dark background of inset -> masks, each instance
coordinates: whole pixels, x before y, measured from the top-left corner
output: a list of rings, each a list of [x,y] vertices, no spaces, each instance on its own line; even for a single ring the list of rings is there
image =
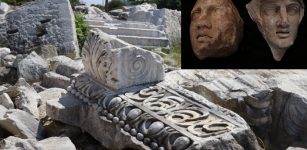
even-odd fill
[[[182,69],[307,69],[307,21],[306,0],[304,0],[305,6],[305,12],[304,17],[301,23],[299,28],[298,35],[294,43],[287,51],[285,55],[280,62],[276,62],[273,58],[271,51],[268,45],[265,40],[262,36],[257,27],[256,23],[253,22],[250,17],[245,6],[251,0],[232,0],[235,5],[239,11],[240,15],[244,21],[244,29],[243,38],[241,42],[237,52],[229,57],[221,58],[212,58],[200,61],[195,56],[191,47],[189,31],[190,19],[190,13],[196,1],[197,0],[182,0]]]

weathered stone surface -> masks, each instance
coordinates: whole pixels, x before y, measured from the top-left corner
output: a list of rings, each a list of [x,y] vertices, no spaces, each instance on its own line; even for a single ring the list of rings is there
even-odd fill
[[[13,67],[14,67],[14,64],[16,57],[15,55],[8,54],[10,55],[6,55],[2,60],[2,65],[6,67],[10,67],[8,68]]]
[[[21,61],[19,62],[18,67],[18,71],[19,77],[23,78],[28,82],[34,82],[39,81],[42,79],[44,72],[45,74],[48,70],[48,66],[47,62],[34,52],[33,52]]]
[[[42,149],[43,150],[76,150],[76,149],[74,145],[70,140],[68,137],[51,137],[46,139],[45,139],[38,142],[38,143]]]
[[[0,15],[5,14],[9,11],[10,7],[9,5],[3,2],[0,2]]]
[[[287,150],[307,150],[306,148],[294,147],[288,147]]]
[[[7,93],[2,93],[4,94],[0,94],[0,105],[1,105],[7,108],[8,109],[14,109],[14,104],[11,99]]]
[[[36,139],[21,139],[16,137],[10,136],[2,141],[0,145],[0,148],[6,150],[18,149],[29,150],[64,150],[62,149],[69,150],[76,150],[75,146],[73,144],[68,137],[52,137],[39,141],[34,140]]]
[[[18,108],[27,112],[37,117],[39,116],[37,105],[38,107],[38,103],[41,99],[40,95],[36,92],[34,88],[29,85],[23,78],[20,78],[16,84],[14,86],[12,91],[11,89],[11,93],[7,93],[11,96],[10,97],[14,99],[14,101],[16,108]]]
[[[176,42],[180,42],[181,38],[181,12],[179,11],[167,9],[157,9],[157,7],[153,5],[144,3],[146,4],[144,4],[135,6],[129,9],[129,15],[128,20],[134,21],[149,22],[150,22],[156,25],[163,25],[165,26],[165,30],[168,35],[171,44],[175,44]]]
[[[234,5],[231,0],[219,0],[213,1],[201,0],[197,0],[191,12],[190,34],[190,38],[193,51],[195,55],[198,59],[203,60],[209,58],[218,58],[225,57],[229,56],[233,54],[237,51],[243,35],[243,21],[238,11]],[[207,11],[206,14],[202,12]],[[211,25],[209,27],[207,23]],[[206,9],[211,8],[213,9]]]
[[[69,89],[69,91],[76,96],[68,94],[60,99],[47,102],[47,115],[54,119],[69,124],[78,126],[89,133],[107,148],[121,149],[126,148],[145,149],[162,147],[165,148],[167,144],[170,149],[192,149],[197,147],[207,149],[218,147],[219,144],[224,143],[219,148],[226,149],[232,148],[239,149],[261,149],[257,143],[255,137],[244,120],[237,115],[227,110],[213,104],[197,95],[175,86],[162,83],[157,86],[150,87],[142,86],[128,89],[131,92],[117,91],[111,91],[98,84],[85,75],[85,76],[80,75]],[[173,90],[182,96],[174,94]],[[200,105],[193,105],[195,101]],[[117,92],[126,94],[121,94],[117,95]],[[73,118],[71,114],[74,114]]]
[[[2,59],[7,55],[11,53],[10,49],[8,48],[0,48],[0,59]]]
[[[158,55],[153,53],[131,45],[121,40],[109,35],[104,33],[100,30],[95,29],[90,31],[82,51],[83,61],[86,73],[93,77],[95,79],[102,84],[110,88],[117,89],[128,87],[134,85],[147,83],[156,82],[160,81],[164,79],[164,73],[162,63],[162,58]]]
[[[270,2],[259,0],[253,0],[246,5],[246,7],[251,18],[257,25],[259,30],[270,47],[274,60],[279,61],[283,58],[286,52],[294,43],[298,32],[299,26],[304,16],[304,8],[305,8],[303,0],[296,0],[293,4],[288,1],[280,0],[275,0],[273,4],[275,7],[273,8],[279,10],[271,14],[272,10],[272,3]],[[287,9],[287,12],[282,12],[281,9]],[[280,15],[274,15],[278,13]],[[285,21],[284,18],[288,18]]]
[[[73,60],[67,57],[63,56],[56,56],[58,57],[54,57],[49,60],[50,61],[50,65],[49,70],[57,73],[64,76],[69,77],[73,74],[79,73],[84,70],[84,67],[82,63],[82,60],[80,59]]]
[[[68,0],[39,0],[29,4],[21,7],[15,11],[11,12],[6,15],[8,39],[11,50],[18,53],[30,53],[28,52],[34,50],[42,45],[50,44],[56,46],[58,49],[58,54],[62,54],[70,57],[75,58],[79,53],[78,45],[75,28],[74,17],[70,4]]]
[[[28,150],[37,150],[38,148],[36,144],[38,142],[34,139],[21,139],[17,137],[11,136],[7,138],[0,141],[0,149],[7,150],[15,150],[19,149]]]
[[[0,118],[4,118],[3,117],[7,110],[7,108],[1,105],[0,106]]]
[[[173,79],[172,82],[179,83],[186,88],[200,94],[209,100],[217,104],[234,111],[241,115],[253,128],[263,140],[267,144],[278,149],[285,149],[290,146],[300,145],[302,147],[307,147],[306,136],[307,127],[306,122],[307,118],[305,117],[307,105],[306,94],[307,77],[306,79],[307,72],[303,70],[216,70],[179,70],[166,75],[166,79]]]
[[[8,131],[14,135],[14,136],[26,139],[42,139],[43,137],[43,130],[41,127],[41,125],[38,120],[36,120],[33,116],[26,112],[21,110],[14,109],[10,109],[9,111],[8,109],[2,118],[0,118],[0,127]]]
[[[52,45],[45,45],[41,46],[38,50],[37,48],[36,53],[42,57],[42,58],[46,59],[54,57],[58,55],[58,51],[57,53],[58,49],[57,51],[58,48]]]
[[[70,78],[67,77],[53,72],[49,72],[44,74],[42,82],[42,86],[49,88],[56,87],[66,89],[70,84]]]
[[[39,109],[39,118],[44,118],[46,115],[46,102],[50,100],[57,99],[58,99],[63,95],[67,93],[65,89],[57,88],[49,88],[51,89],[47,89],[39,93],[37,93],[41,96],[41,100],[40,105],[38,109]]]

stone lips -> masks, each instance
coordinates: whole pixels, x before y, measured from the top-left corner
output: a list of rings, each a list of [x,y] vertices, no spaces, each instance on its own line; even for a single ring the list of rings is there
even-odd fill
[[[140,84],[162,81],[164,78],[164,74],[162,62],[162,58],[158,55],[153,53],[131,45],[121,40],[107,34],[98,29],[94,29],[90,31],[82,51],[83,61],[85,68],[86,73],[92,77],[98,82],[110,88],[114,89],[118,89]]]

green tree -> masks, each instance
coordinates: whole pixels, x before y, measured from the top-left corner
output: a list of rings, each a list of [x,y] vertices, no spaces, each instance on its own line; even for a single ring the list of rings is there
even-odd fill
[[[70,2],[72,9],[76,8],[74,7],[80,4],[80,0],[70,0]]]
[[[122,8],[123,4],[124,5],[122,1],[120,0],[113,0],[106,6],[108,7],[108,11],[115,9],[119,9]]]

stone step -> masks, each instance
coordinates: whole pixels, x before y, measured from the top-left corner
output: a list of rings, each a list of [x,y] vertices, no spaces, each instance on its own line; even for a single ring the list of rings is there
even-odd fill
[[[97,20],[85,20],[85,21],[89,26],[93,25],[98,26],[103,26],[105,23],[105,21]]]
[[[157,26],[151,23],[144,22],[128,21],[112,20],[113,21],[107,20],[96,19],[90,18],[92,19],[88,19],[85,21],[89,24],[87,25],[95,25],[100,26],[107,25],[119,27],[129,28],[133,28],[150,29],[154,29],[162,31],[164,30],[164,27],[160,25],[161,26]]]
[[[152,37],[147,37],[133,36],[119,35],[116,37],[124,41],[133,45],[136,45],[144,47],[148,46],[157,47],[168,47],[169,45],[169,40],[165,37],[158,38]]]
[[[154,37],[166,37],[165,33],[161,31],[153,29],[149,29],[131,28],[118,27],[110,26],[100,26],[90,25],[90,28],[97,28],[111,35],[122,35],[137,36]]]

